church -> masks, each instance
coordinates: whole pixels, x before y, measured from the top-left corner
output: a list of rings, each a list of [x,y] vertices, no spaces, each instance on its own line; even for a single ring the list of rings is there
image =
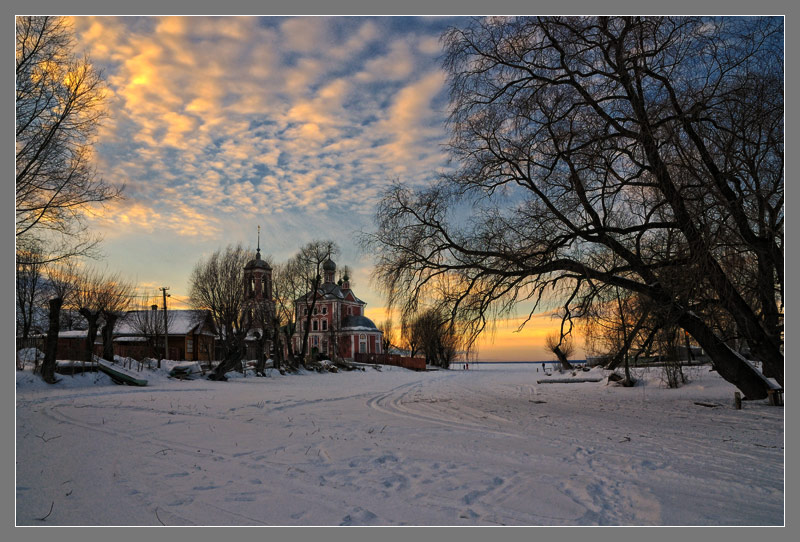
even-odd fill
[[[258,359],[263,351],[268,357],[272,349],[272,330],[274,322],[275,306],[272,290],[272,269],[268,262],[261,258],[260,249],[260,227],[259,229],[259,240],[255,258],[251,260],[245,265],[243,274],[245,295],[244,308],[244,322],[249,330],[245,342],[246,348],[245,359]]]
[[[335,283],[336,264],[328,258],[323,264],[323,280],[315,293],[309,292],[296,300],[296,320],[295,332],[292,337],[294,353],[300,353],[309,311],[312,311],[306,351],[329,359],[335,357],[352,361],[356,353],[382,354],[382,333],[369,318],[364,315],[365,302],[359,299],[350,288],[349,276],[345,275]]]

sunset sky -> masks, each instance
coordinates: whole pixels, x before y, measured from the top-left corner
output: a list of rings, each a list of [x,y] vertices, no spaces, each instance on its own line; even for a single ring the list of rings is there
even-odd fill
[[[440,34],[449,26],[467,23],[463,18],[267,17],[75,17],[77,45],[104,74],[109,88],[109,115],[98,135],[96,165],[104,180],[125,186],[126,200],[111,205],[90,220],[104,236],[105,263],[145,288],[170,287],[172,308],[185,308],[189,272],[197,260],[232,242],[256,249],[256,226],[262,226],[261,250],[281,263],[311,239],[334,239],[342,249],[336,263],[351,266],[356,293],[368,303],[366,314],[377,323],[385,318],[384,301],[370,282],[371,256],[360,252],[354,237],[359,230],[372,230],[375,203],[392,180],[422,186],[448,167],[446,145],[447,87],[441,64]],[[481,360],[526,360],[555,359],[542,348],[543,338],[558,322],[544,313],[532,319],[523,332],[514,333],[521,319],[500,322],[493,340],[480,345]]]

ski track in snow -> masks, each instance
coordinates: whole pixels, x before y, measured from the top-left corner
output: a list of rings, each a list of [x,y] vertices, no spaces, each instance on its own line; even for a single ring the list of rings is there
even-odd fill
[[[398,369],[378,372],[292,376],[216,383],[202,380],[163,383],[144,388],[102,385],[17,391],[17,525],[469,525],[780,525],[783,521],[783,410],[755,401],[736,412],[729,404],[734,389],[714,375],[698,371],[693,382],[678,390],[663,390],[651,382],[643,388],[613,388],[601,383],[535,385],[537,374],[528,368],[415,373]],[[698,406],[694,401],[713,402],[717,408]],[[52,501],[53,512],[41,521]]]

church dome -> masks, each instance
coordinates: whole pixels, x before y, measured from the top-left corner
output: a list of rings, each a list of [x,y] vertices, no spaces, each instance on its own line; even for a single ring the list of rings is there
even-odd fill
[[[361,315],[350,315],[342,319],[342,329],[351,329],[367,331],[379,331],[373,321],[366,317]]]
[[[328,259],[323,263],[323,270],[326,271],[335,271],[336,269],[336,265],[332,260]]]
[[[266,261],[261,259],[260,250],[258,248],[255,259],[249,261],[245,267],[245,270],[257,269],[271,270],[270,265]]]

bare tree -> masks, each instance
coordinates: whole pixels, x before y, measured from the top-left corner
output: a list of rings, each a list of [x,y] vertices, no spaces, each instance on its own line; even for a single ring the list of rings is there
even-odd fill
[[[400,336],[404,349],[408,350],[409,356],[413,358],[419,350],[420,346],[419,337],[419,333],[417,333],[415,325],[416,323],[415,318],[409,315],[403,315],[401,321],[401,327]]]
[[[574,344],[570,337],[565,337],[560,332],[548,335],[545,340],[546,347],[555,354],[560,363],[563,370],[573,370],[573,366],[569,363],[568,359],[574,352]]]
[[[265,377],[267,341],[273,341],[276,333],[273,333],[275,322],[275,316],[271,306],[265,303],[261,303],[250,307],[246,307],[247,314],[246,319],[246,326],[253,331],[257,346],[258,357],[256,361],[255,371],[257,375]]]
[[[52,263],[47,267],[48,328],[45,345],[45,355],[40,371],[42,379],[46,382],[51,384],[57,382],[55,377],[56,359],[58,344],[58,337],[60,329],[60,313],[63,306],[70,303],[75,293],[76,285],[75,267],[70,260],[57,263]]]
[[[43,254],[37,247],[30,251],[17,254],[16,265],[16,298],[17,304],[16,311],[17,337],[20,341],[20,346],[27,346],[30,333],[35,327],[37,311],[42,305],[45,290]]]
[[[397,345],[396,333],[392,319],[390,318],[377,324],[377,328],[383,332],[382,341],[382,352],[388,353],[392,347]]]
[[[74,303],[79,313],[86,321],[88,325],[84,357],[84,361],[92,361],[94,345],[100,325],[101,318],[105,320],[104,329],[108,328],[108,333],[113,333],[113,326],[107,326],[109,320],[116,320],[119,314],[126,311],[132,300],[133,290],[132,285],[122,279],[119,273],[113,273],[90,268],[78,274],[76,278],[76,287]],[[108,348],[112,348],[111,341],[113,337],[104,338],[104,358],[108,353]],[[113,360],[113,349],[110,355]]]
[[[412,328],[421,349],[425,354],[427,364],[447,369],[465,347],[465,342],[446,312],[441,308],[432,307],[422,311],[414,320]]]
[[[298,283],[303,285],[305,292],[297,301],[301,301],[303,308],[303,315],[297,314],[298,318],[304,317],[304,324],[300,332],[302,333],[301,350],[298,358],[305,363],[308,352],[308,340],[313,312],[318,299],[321,295],[319,288],[322,282],[322,267],[324,263],[339,252],[338,246],[332,241],[325,241],[317,240],[308,243],[299,250],[290,260],[288,264],[289,272],[299,278]]]
[[[279,343],[286,343],[287,356],[290,360],[294,358],[293,346],[291,338],[295,330],[295,324],[297,320],[296,309],[296,300],[305,293],[297,275],[293,273],[289,262],[273,265],[273,294],[276,306],[276,318],[275,331],[283,334],[282,341],[276,341],[276,349],[279,345],[281,349],[278,356],[282,356],[282,347]]]
[[[138,309],[131,312],[125,317],[132,329],[145,338],[151,357],[157,359],[160,367],[160,363],[164,355],[164,343],[170,326],[174,320],[174,312],[167,310],[166,327],[165,331],[165,320],[163,310],[159,311],[159,303],[162,297],[155,292],[151,292],[141,297]]]
[[[250,258],[250,253],[240,245],[230,245],[224,249],[218,250],[196,264],[190,277],[190,302],[194,308],[209,310],[223,345],[223,359],[208,376],[213,380],[225,380],[225,374],[239,365],[245,353],[245,339],[249,329],[245,307],[244,268]]]
[[[713,314],[725,313],[752,353],[781,383],[783,379],[782,333],[783,265],[783,26],[780,18],[558,18],[476,19],[466,28],[452,28],[444,37],[451,95],[451,152],[459,168],[427,188],[416,192],[397,184],[385,196],[377,212],[378,231],[364,239],[377,255],[377,276],[392,303],[413,307],[432,295],[435,282],[445,276],[455,287],[450,319],[468,323],[472,341],[499,315],[511,312],[521,301],[533,301],[532,312],[562,301],[569,321],[610,285],[645,296],[692,336],[710,356],[718,373],[753,399],[767,397],[767,383],[716,330]],[[457,220],[464,209],[472,209],[473,221]],[[732,263],[734,254],[747,266],[744,272]]]
[[[97,176],[92,164],[91,149],[98,124],[106,113],[104,106],[106,95],[103,80],[87,58],[81,58],[73,53],[74,43],[71,27],[67,19],[59,17],[34,16],[16,18],[16,236],[18,245],[30,250],[35,243],[42,244],[48,261],[81,254],[91,254],[99,239],[88,231],[83,216],[88,207],[118,198],[121,194],[121,188],[112,187]]]
[[[656,310],[645,298],[616,287],[611,287],[605,289],[581,316],[587,351],[606,360],[605,367],[611,370],[623,365],[625,376],[621,385],[630,386],[634,384],[630,369],[631,363],[636,361],[642,354],[649,351],[655,334],[663,325],[656,317]]]

